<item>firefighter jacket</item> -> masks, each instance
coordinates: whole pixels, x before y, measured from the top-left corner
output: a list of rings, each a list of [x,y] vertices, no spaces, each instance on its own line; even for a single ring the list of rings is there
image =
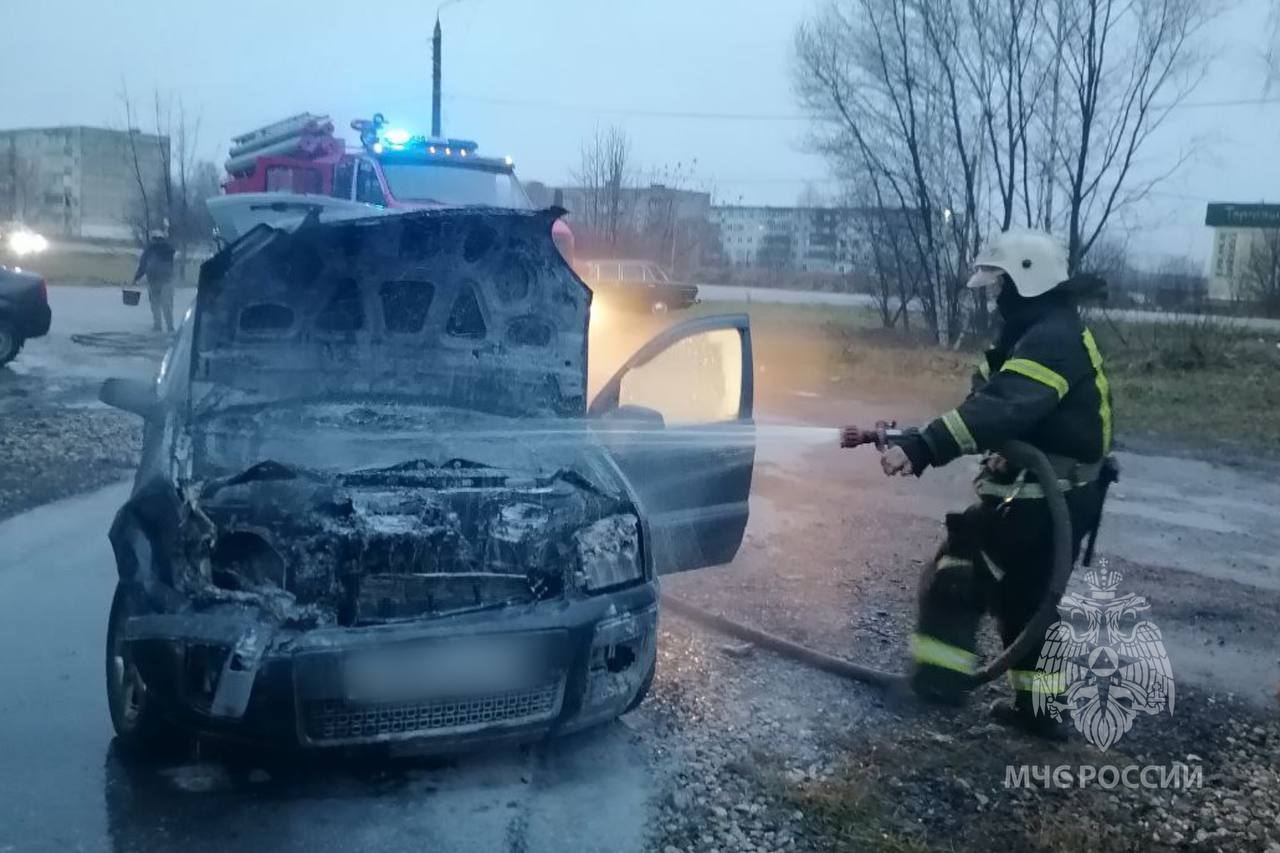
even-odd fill
[[[997,344],[985,352],[974,379],[972,391],[962,404],[928,424],[916,439],[903,444],[917,474],[929,465],[940,466],[962,455],[994,450],[1010,439],[1024,440],[1044,452],[1087,464],[1099,462],[1110,452],[1112,440],[1111,394],[1100,353],[1092,335],[1079,316],[1074,300],[1067,293],[1051,293],[1032,299],[1018,299],[1013,305],[1000,305],[1005,324]]]

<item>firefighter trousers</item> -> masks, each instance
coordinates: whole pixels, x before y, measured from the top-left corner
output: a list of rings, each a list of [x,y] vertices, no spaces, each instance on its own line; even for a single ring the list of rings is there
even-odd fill
[[[1043,497],[1016,498],[1007,502],[985,496],[963,512],[946,515],[947,534],[932,565],[926,568],[920,587],[917,631],[913,638],[911,687],[918,695],[938,702],[960,704],[970,686],[969,675],[977,669],[976,641],[980,620],[988,612],[995,617],[1003,645],[1011,644],[1035,615],[1049,590],[1053,569],[1052,521]],[[1075,487],[1065,493],[1072,521],[1073,559],[1078,555],[1083,536],[1096,525],[1101,508],[1101,487],[1095,482]],[[1030,708],[1030,690],[1042,643],[1038,641],[1023,659],[1013,661],[1009,674],[1018,706]]]

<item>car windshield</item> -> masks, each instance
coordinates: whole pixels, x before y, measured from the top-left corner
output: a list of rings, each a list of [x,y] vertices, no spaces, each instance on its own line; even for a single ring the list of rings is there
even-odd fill
[[[460,206],[480,206],[531,209],[530,200],[514,174],[492,168],[437,162],[404,163],[383,161],[382,166],[391,194],[399,201]]]

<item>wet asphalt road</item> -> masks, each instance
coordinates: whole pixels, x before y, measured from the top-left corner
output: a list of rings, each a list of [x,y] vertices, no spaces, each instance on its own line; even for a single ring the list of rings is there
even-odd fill
[[[27,341],[18,358],[0,371],[0,401],[14,392],[42,395],[45,399],[71,401],[94,396],[101,380],[113,376],[149,378],[154,376],[159,358],[166,346],[167,337],[151,333],[151,314],[144,301],[137,306],[123,306],[117,287],[56,286],[49,287],[49,299],[53,317],[51,329],[46,337]],[[194,297],[194,288],[179,288],[175,294],[175,322],[179,321]]]
[[[128,489],[119,485],[26,513],[0,525],[0,667],[7,685],[0,698],[0,851],[298,850],[587,851],[635,850],[643,840],[653,774],[646,755],[623,722],[531,749],[509,748],[456,761],[374,760],[295,764],[240,751],[177,764],[150,764],[127,760],[115,750],[105,702],[103,644],[115,570],[104,531]]]

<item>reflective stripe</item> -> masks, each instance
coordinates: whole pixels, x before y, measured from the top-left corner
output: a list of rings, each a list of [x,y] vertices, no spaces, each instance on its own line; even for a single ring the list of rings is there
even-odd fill
[[[1008,675],[1009,681],[1014,690],[1025,692],[1030,692],[1037,688],[1049,695],[1055,696],[1065,691],[1065,679],[1062,673],[1050,673],[1039,670],[1009,670]]]
[[[985,356],[984,356],[977,366],[977,371],[984,380],[990,379],[990,366]]]
[[[964,568],[971,569],[974,563],[970,560],[950,555],[942,555],[938,560],[935,567],[939,570],[958,568]]]
[[[985,550],[981,550],[980,552],[985,565],[997,581],[1001,581],[1006,573],[989,555]]]
[[[912,638],[912,652],[914,660],[919,663],[931,665],[970,675],[976,667],[977,655],[959,647],[951,645],[925,634],[914,634]]]
[[[1060,399],[1066,395],[1069,389],[1069,384],[1065,378],[1056,372],[1037,362],[1027,359],[1017,358],[1006,361],[1000,370],[1019,374],[1048,386],[1054,390]]]
[[[1086,328],[1083,333],[1083,341],[1095,373],[1095,382],[1100,398],[1100,408],[1099,413],[1102,427],[1103,455],[1110,453],[1112,438],[1112,415],[1109,382],[1103,370],[1103,360],[1090,330]]]
[[[956,410],[951,410],[942,416],[942,420],[958,446],[962,454],[969,454],[978,452],[977,444],[964,421]]]

